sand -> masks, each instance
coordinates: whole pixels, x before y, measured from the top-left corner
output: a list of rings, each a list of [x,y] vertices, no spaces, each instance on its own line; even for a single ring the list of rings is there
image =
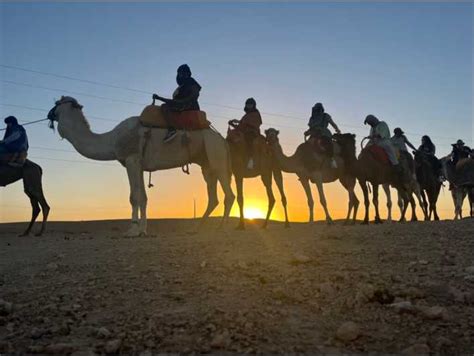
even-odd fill
[[[149,237],[125,238],[120,234],[127,228],[127,221],[51,223],[43,237],[16,237],[24,228],[24,224],[0,224],[0,352],[67,353],[82,355],[97,353],[206,352],[300,352],[323,353],[362,352],[393,353],[474,353],[474,218],[461,221],[427,222],[362,226],[292,224],[290,230],[273,221],[266,231],[251,224],[246,231],[234,231],[235,220],[221,232],[215,229],[216,221],[212,221],[206,230],[196,234],[190,233],[195,222],[188,220],[152,220],[149,225]]]

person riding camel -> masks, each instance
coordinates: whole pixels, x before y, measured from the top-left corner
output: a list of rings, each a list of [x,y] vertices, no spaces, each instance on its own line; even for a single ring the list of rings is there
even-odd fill
[[[417,150],[429,156],[435,156],[436,152],[436,147],[429,136],[425,135],[421,137],[421,144]]]
[[[245,103],[244,109],[245,113],[243,117],[239,120],[231,120],[231,124],[235,125],[236,129],[241,131],[244,135],[246,143],[248,162],[247,169],[253,169],[254,165],[254,145],[255,139],[260,136],[260,127],[262,124],[262,119],[259,110],[257,109],[256,102],[254,98],[248,98]]]
[[[175,137],[177,132],[172,122],[170,112],[179,112],[200,110],[198,99],[200,93],[201,87],[197,81],[192,76],[190,68],[187,64],[182,64],[177,70],[177,75],[176,80],[179,87],[174,91],[172,99],[169,99],[153,94],[153,99],[159,100],[165,103],[161,107],[164,115],[163,115],[168,124],[168,132],[164,138],[164,142],[169,142]]]
[[[308,123],[309,129],[305,132],[305,136],[310,136],[310,140],[312,138],[319,140],[321,148],[324,149],[327,155],[331,161],[331,165],[333,168],[337,168],[337,164],[334,158],[333,146],[332,139],[332,134],[328,127],[330,124],[338,134],[342,133],[329,114],[325,112],[324,108],[322,103],[316,103],[312,109],[312,114],[310,118]]]
[[[471,157],[472,153],[472,149],[468,146],[466,146],[464,142],[460,139],[454,144],[452,144],[453,149],[452,150],[451,157],[451,161],[454,167],[454,165],[456,165],[459,160],[462,159]]]
[[[394,129],[394,136],[392,136],[391,140],[392,144],[402,152],[407,152],[408,154],[408,150],[407,146],[416,151],[416,149],[414,145],[409,141],[402,130],[402,129],[398,127]]]
[[[421,137],[421,144],[416,151],[424,155],[431,165],[435,173],[439,178],[440,182],[444,182],[445,178],[442,171],[442,167],[441,163],[437,157],[435,156],[436,152],[436,147],[429,136],[425,135]]]
[[[383,121],[381,121],[373,115],[368,115],[365,120],[363,124],[371,126],[368,145],[376,145],[381,147],[385,152],[390,162],[396,171],[399,172],[401,171],[401,167],[398,160],[395,149],[391,141],[390,135],[390,131],[388,125]]]
[[[28,142],[26,131],[23,126],[19,124],[17,119],[13,116],[8,116],[4,121],[7,126],[3,140],[0,140],[0,157],[9,156],[7,163],[13,166],[21,166],[23,162],[18,162],[18,160],[23,153],[26,158],[26,154],[29,147]],[[3,161],[1,158],[0,162]]]

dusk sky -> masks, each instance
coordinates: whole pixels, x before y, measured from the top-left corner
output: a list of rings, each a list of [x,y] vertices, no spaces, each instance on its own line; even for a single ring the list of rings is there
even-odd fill
[[[169,97],[175,88],[176,67],[188,63],[195,78],[202,86],[200,103],[215,127],[225,135],[228,119],[241,118],[244,99],[254,96],[262,113],[265,128],[278,128],[285,153],[292,154],[302,139],[312,107],[319,100],[343,131],[356,133],[358,145],[369,129],[362,124],[367,114],[373,114],[387,122],[391,130],[400,126],[417,147],[423,134],[430,135],[437,147],[438,157],[450,153],[450,144],[461,138],[469,145],[473,145],[473,3],[317,3],[230,3],[224,4],[168,3],[52,3],[46,4],[0,3],[0,116],[16,115],[23,122],[44,118],[56,99],[63,95],[72,95],[81,103],[94,131],[105,132],[127,117],[139,114],[154,92]],[[130,217],[129,194],[126,172],[117,162],[96,162],[81,157],[67,141],[41,123],[27,127],[30,144],[29,158],[43,166],[45,195],[52,207],[51,220],[82,220]],[[148,217],[192,217],[194,197],[200,214],[206,205],[205,185],[198,166],[193,165],[189,177],[178,169],[153,173],[154,189],[147,190],[149,198]],[[32,211],[20,181],[0,190],[0,222],[28,220]],[[308,215],[305,196],[295,175],[285,174],[285,182],[291,221],[305,221]],[[325,185],[329,208],[334,218],[345,217],[347,194],[339,183]],[[267,202],[260,179],[244,181],[246,207],[265,210]],[[442,218],[452,218],[454,208],[447,187],[440,195],[439,211]],[[123,89],[98,85],[21,70],[29,70],[109,84]],[[282,210],[277,189],[274,185],[277,202],[272,218],[282,219]],[[316,218],[322,218],[322,210],[314,188]],[[363,198],[359,188],[356,193],[362,202]],[[223,212],[221,204],[215,214]],[[234,204],[233,215],[239,211]]]

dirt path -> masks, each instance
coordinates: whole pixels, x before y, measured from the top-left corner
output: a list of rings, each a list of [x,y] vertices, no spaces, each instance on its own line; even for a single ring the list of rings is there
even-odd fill
[[[161,351],[208,352],[213,351],[264,352],[400,352],[473,353],[474,345],[474,220],[433,223],[387,224],[379,226],[335,226],[294,224],[290,230],[275,222],[265,232],[252,226],[246,231],[210,230],[195,235],[187,234],[192,222],[185,220],[150,221],[150,237],[133,239],[120,237],[127,224],[122,221],[67,223],[51,223],[45,237],[17,238],[16,234],[24,227],[14,224],[0,225],[0,352],[47,352],[84,354],[99,353]]]

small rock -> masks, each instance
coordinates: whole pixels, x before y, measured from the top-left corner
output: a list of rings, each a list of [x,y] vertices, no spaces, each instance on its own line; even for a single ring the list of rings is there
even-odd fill
[[[53,262],[52,262],[47,265],[47,269],[54,271],[58,269],[59,266],[57,266],[59,265]]]
[[[417,344],[415,344],[407,348],[402,351],[402,354],[413,355],[427,355],[430,353],[430,349],[428,345],[419,343]]]
[[[466,274],[473,275],[474,275],[474,266],[470,266],[465,269],[465,271],[468,273]]]
[[[202,261],[204,262],[201,262],[200,266],[201,268],[205,268],[207,265],[207,261]]]
[[[106,328],[104,327],[102,327],[98,329],[96,335],[99,338],[106,339],[110,337],[111,336],[111,332]]]
[[[229,333],[226,329],[224,331],[220,333],[215,335],[210,344],[211,348],[217,348],[222,349],[228,346],[231,342]]]
[[[423,265],[427,265],[430,263],[426,260],[420,260],[419,259],[418,264]]]
[[[340,326],[336,333],[337,338],[345,342],[352,341],[356,339],[360,336],[360,330],[359,326],[355,323],[353,322],[346,322]]]
[[[464,280],[468,282],[473,282],[474,284],[474,274],[472,275],[468,275],[464,277]]]
[[[447,309],[443,307],[437,306],[432,306],[434,307],[422,308],[421,307],[421,312],[422,314],[426,319],[435,320],[441,319],[446,321],[450,319],[449,313]]]
[[[248,269],[248,266],[246,262],[240,261],[239,261],[237,265],[238,265],[239,268],[244,269]]]
[[[41,336],[45,334],[45,330],[44,329],[40,329],[35,327],[31,330],[30,335],[32,339],[37,339],[41,338]]]
[[[295,254],[292,261],[290,262],[293,264],[303,264],[307,263],[311,261],[311,258],[303,254]]]
[[[105,346],[105,352],[110,354],[118,352],[121,346],[122,342],[120,339],[116,339],[114,340],[108,341]]]
[[[0,299],[0,315],[6,316],[7,315],[11,314],[13,310],[13,303]]]
[[[393,308],[396,312],[400,314],[407,313],[412,314],[416,312],[417,310],[417,308],[409,301],[400,301],[402,302],[398,302],[390,304],[389,307]]]

